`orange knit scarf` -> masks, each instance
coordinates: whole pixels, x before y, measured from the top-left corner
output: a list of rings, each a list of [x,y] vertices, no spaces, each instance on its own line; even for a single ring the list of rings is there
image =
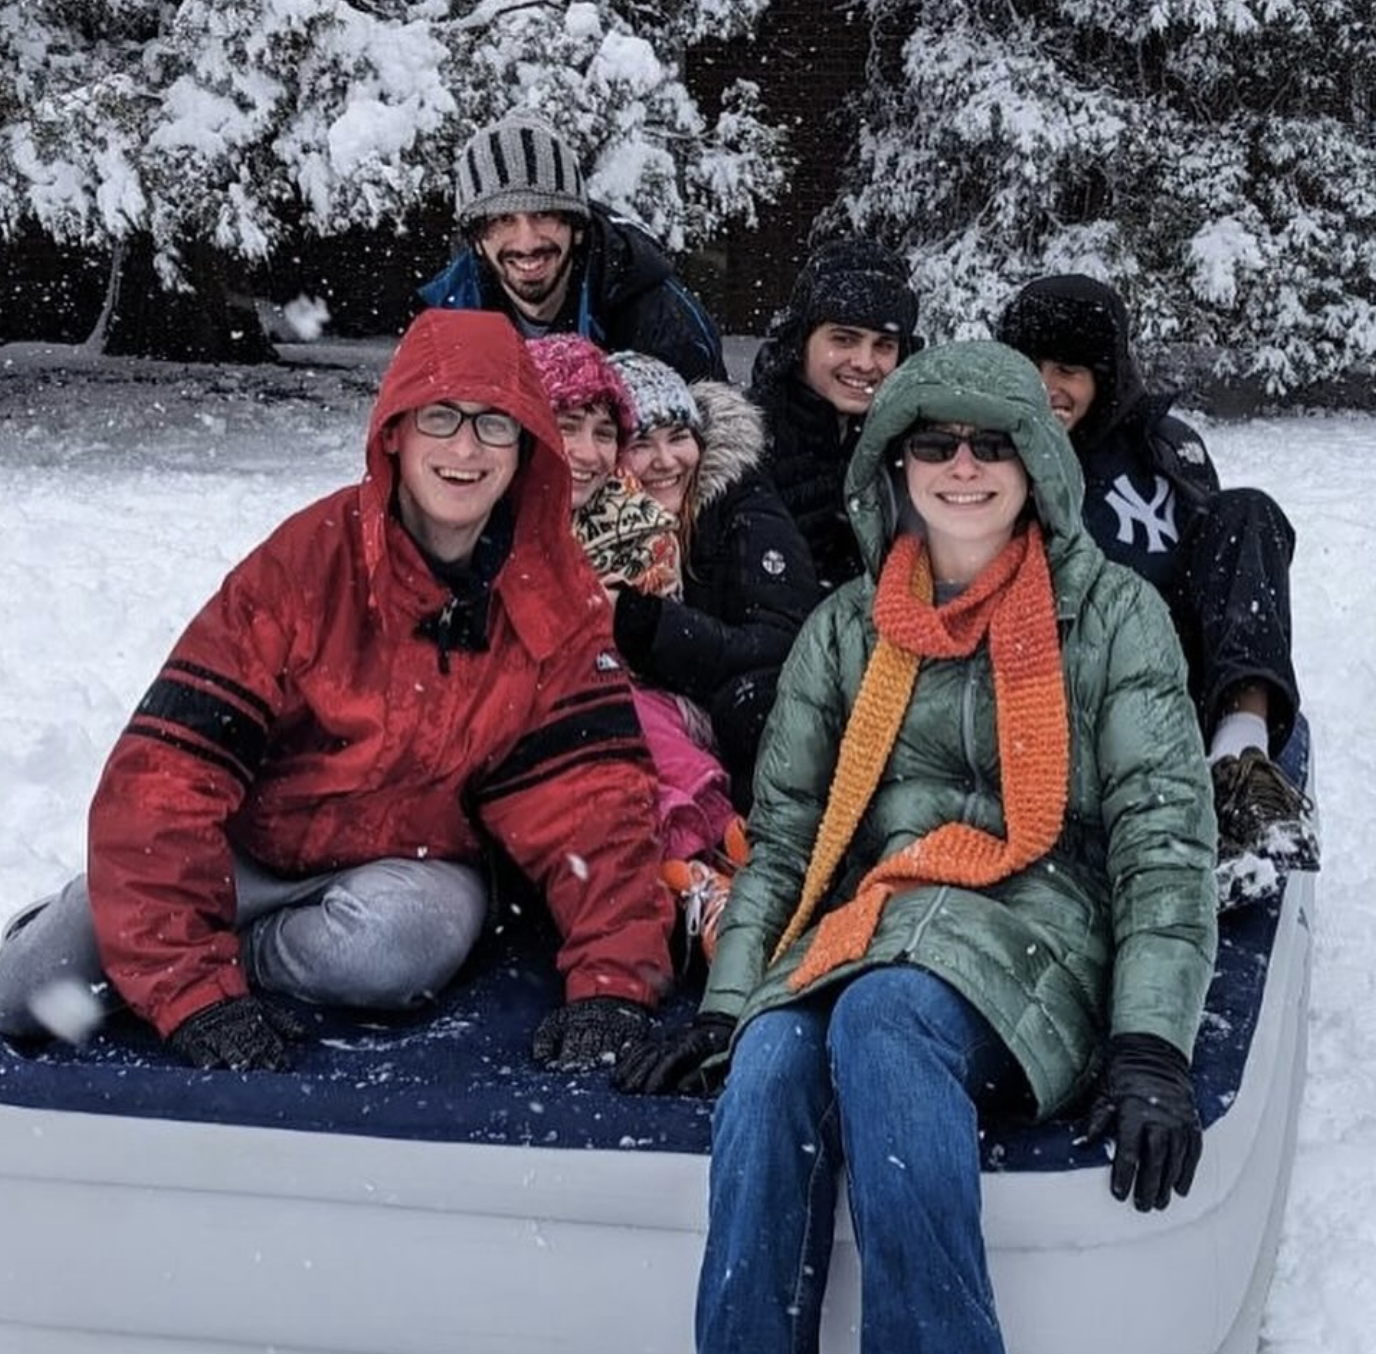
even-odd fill
[[[934,607],[930,562],[921,542],[907,535],[897,541],[882,570],[873,608],[879,640],[869,662],[840,746],[837,768],[804,881],[800,902],[773,956],[775,962],[802,936],[874,793],[912,699],[921,659],[969,656],[987,633],[993,669],[1006,841],[963,823],[944,823],[869,870],[852,900],[827,914],[789,985],[794,992],[866,952],[887,899],[897,890],[927,883],[948,883],[974,888],[990,885],[1033,863],[1051,849],[1060,834],[1068,792],[1069,730],[1053,592],[1039,527],[1034,523],[1015,537],[962,594],[943,607]]]

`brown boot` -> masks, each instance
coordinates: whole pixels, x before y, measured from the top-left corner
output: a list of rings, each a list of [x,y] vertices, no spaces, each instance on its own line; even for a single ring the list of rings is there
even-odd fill
[[[1214,763],[1212,771],[1219,836],[1219,860],[1221,864],[1249,854],[1271,861],[1281,869],[1317,870],[1319,862],[1319,845],[1313,818],[1313,803],[1285,777],[1280,768],[1258,749],[1248,748],[1239,756],[1224,756]]]

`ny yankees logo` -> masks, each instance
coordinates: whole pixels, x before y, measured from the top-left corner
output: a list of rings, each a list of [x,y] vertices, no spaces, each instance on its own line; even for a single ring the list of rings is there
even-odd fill
[[[1144,500],[1127,475],[1120,475],[1105,495],[1105,501],[1114,509],[1118,519],[1118,542],[1132,544],[1134,523],[1140,523],[1147,535],[1147,553],[1165,553],[1179,540],[1175,516],[1175,497],[1171,485],[1160,476],[1155,476],[1155,492],[1150,502]]]

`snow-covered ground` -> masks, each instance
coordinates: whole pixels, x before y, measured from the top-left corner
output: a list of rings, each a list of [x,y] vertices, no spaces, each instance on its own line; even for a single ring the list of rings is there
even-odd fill
[[[86,806],[107,750],[182,627],[232,564],[286,514],[360,473],[366,412],[384,348],[366,345],[302,349],[280,369],[191,368],[89,359],[27,346],[0,349],[0,920],[82,866]],[[1300,534],[1294,577],[1297,665],[1317,748],[1326,863],[1319,887],[1308,1087],[1279,1266],[1263,1329],[1265,1354],[1370,1354],[1376,1346],[1376,855],[1365,836],[1376,820],[1376,417],[1315,414],[1224,425],[1198,419],[1226,483],[1265,487],[1286,506]]]

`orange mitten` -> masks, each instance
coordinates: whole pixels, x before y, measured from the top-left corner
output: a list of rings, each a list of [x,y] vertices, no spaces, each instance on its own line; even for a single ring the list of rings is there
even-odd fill
[[[744,819],[737,815],[730,820],[724,832],[722,849],[731,873],[748,862],[750,850],[746,834],[746,825]]]

